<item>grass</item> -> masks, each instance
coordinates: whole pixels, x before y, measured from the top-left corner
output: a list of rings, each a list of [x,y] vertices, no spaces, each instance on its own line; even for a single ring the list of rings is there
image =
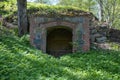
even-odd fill
[[[110,51],[96,50],[92,50],[86,53],[77,53],[66,55],[63,56],[59,58],[55,58],[51,56],[41,52],[40,50],[37,50],[31,46],[30,47],[29,40],[29,36],[24,36],[21,38],[18,37],[13,34],[14,33],[3,31],[1,29],[0,34],[2,34],[0,37],[0,80],[120,80],[120,51]]]
[[[57,16],[55,17],[60,16],[74,16],[89,15],[93,13],[87,12],[86,12],[77,7],[72,7],[74,6],[70,7],[72,6],[59,6],[61,5],[54,6],[42,4],[37,3],[39,4],[35,3],[28,3],[28,7],[27,5],[28,11],[28,15],[43,16],[47,16],[51,17],[52,16]]]

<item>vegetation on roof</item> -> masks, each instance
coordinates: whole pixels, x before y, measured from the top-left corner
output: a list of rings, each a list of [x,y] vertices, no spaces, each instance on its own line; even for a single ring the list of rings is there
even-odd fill
[[[37,16],[44,16],[53,17],[57,16],[55,17],[68,16],[72,16],[70,17],[75,16],[83,16],[81,15],[87,16],[85,15],[89,16],[87,15],[92,16],[93,16],[93,14],[89,12],[81,10],[81,9],[77,7],[65,6],[59,6],[61,5],[55,6],[49,5],[37,3],[27,3],[27,12],[28,16],[34,16],[32,15]],[[2,14],[5,14],[2,16],[6,16],[5,20],[8,22],[13,22],[15,19],[17,22],[17,5],[16,7],[14,2],[13,6],[9,7],[8,7],[7,11],[5,7],[7,6],[8,5],[3,5],[6,6],[1,10],[5,10],[7,12]],[[9,3],[6,4],[11,5],[11,3],[7,4]],[[12,12],[8,11],[11,10],[12,10]],[[14,5],[14,9],[13,7]]]
[[[92,14],[90,12],[86,12],[77,7],[65,6],[59,6],[61,5],[56,6],[48,5],[37,3],[27,3],[28,16],[29,15],[37,15],[52,16],[56,16],[54,15],[59,16],[61,15],[62,16],[66,15],[64,16],[74,16],[87,15]],[[16,7],[17,2],[13,0],[9,2],[3,1],[4,2],[0,2],[1,6],[0,4],[0,12],[3,16],[7,16],[14,15],[17,13],[17,5]]]
[[[52,16],[77,16],[86,15],[90,15],[91,13],[90,12],[86,12],[82,10],[79,9],[81,8],[66,6],[54,6],[42,4],[31,3],[33,4],[29,3],[28,4],[28,14],[31,15],[37,15]]]

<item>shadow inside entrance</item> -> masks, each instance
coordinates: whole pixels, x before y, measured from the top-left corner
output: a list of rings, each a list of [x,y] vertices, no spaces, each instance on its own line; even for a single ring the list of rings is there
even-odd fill
[[[47,53],[56,57],[59,57],[66,54],[71,53],[72,53],[72,30],[68,28],[64,27],[56,27],[58,28],[54,27],[56,28],[52,27],[54,28],[48,28],[47,31]]]

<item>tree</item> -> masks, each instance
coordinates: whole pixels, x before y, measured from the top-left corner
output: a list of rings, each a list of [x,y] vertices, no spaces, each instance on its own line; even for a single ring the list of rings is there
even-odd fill
[[[28,32],[28,25],[27,12],[27,1],[25,0],[17,0],[18,12],[18,26],[19,36],[22,36]]]
[[[118,15],[119,17],[120,12],[118,12],[120,9],[119,10],[120,4],[119,6],[120,2],[119,0],[96,0],[100,6],[101,18],[102,18],[101,21],[105,21],[109,22],[109,27],[112,27],[117,25],[116,22],[118,22],[119,18]]]
[[[95,8],[96,4],[95,0],[83,0],[82,6],[83,5],[82,7],[86,10],[90,12],[93,12],[94,8]]]
[[[71,6],[78,7],[82,10],[91,11],[92,11],[93,6],[95,6],[96,5],[95,0],[68,0],[70,1],[66,0],[60,0],[59,3],[61,5]]]
[[[100,21],[104,21],[104,7],[103,9],[104,5],[103,6],[104,1],[102,0],[97,0],[98,3],[100,8],[100,19],[101,17]]]

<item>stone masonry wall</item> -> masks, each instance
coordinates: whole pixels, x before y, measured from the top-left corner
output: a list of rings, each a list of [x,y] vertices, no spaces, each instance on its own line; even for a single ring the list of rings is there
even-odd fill
[[[48,17],[38,17],[40,16],[36,17],[32,16],[30,19],[30,34],[31,44],[37,48],[38,49],[43,50],[41,51],[46,52],[46,44],[47,46],[46,40],[47,32],[47,28],[50,28],[60,26],[65,26],[71,28],[73,32],[71,33],[73,34],[72,41],[73,47],[72,52],[87,51],[89,50],[90,46],[90,40],[89,42],[90,38],[89,33],[90,33],[89,28],[89,18],[87,16],[73,17],[57,17],[53,18],[52,16],[52,18]]]
[[[108,25],[106,23],[98,24],[100,22],[96,21],[98,22],[95,21],[94,22],[90,22],[92,23],[90,27],[90,38],[91,48],[96,48],[94,49],[99,48],[106,49],[104,48],[108,45],[105,44],[107,40],[108,30]]]

